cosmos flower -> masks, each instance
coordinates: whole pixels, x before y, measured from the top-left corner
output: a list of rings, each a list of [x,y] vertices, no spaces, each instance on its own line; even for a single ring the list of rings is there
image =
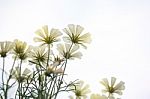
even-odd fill
[[[39,63],[42,64],[46,64],[48,55],[47,51],[45,46],[39,46],[41,47],[37,46],[39,47],[35,46],[37,47],[33,47],[33,49],[30,54],[30,56],[32,60],[31,59],[30,63],[39,64]]]
[[[84,82],[83,81],[79,81],[78,80],[77,85],[69,87],[71,88],[69,89],[74,89],[72,90],[76,97],[76,99],[87,99],[87,94],[90,93],[89,85],[84,85]],[[70,99],[73,97],[71,96],[70,96]]]
[[[14,45],[13,52],[16,56],[17,55],[18,58],[22,60],[25,60],[28,56],[29,58],[30,54],[32,47],[27,45],[27,43],[26,42],[22,42],[22,41],[16,39],[15,41],[14,39]]]
[[[25,68],[24,72],[23,70],[23,74],[22,72],[20,77],[20,72],[19,67],[14,67],[16,68],[12,70],[11,79],[15,79],[19,82],[21,83],[26,81],[26,80],[30,78],[31,72],[28,68]]]
[[[91,94],[90,99],[108,99],[106,96],[102,95],[102,96],[99,94]]]
[[[0,53],[1,57],[6,57],[8,52],[12,49],[13,45],[13,43],[9,41],[4,41],[6,42],[0,42]]]
[[[107,78],[105,78],[101,81],[100,82],[105,88],[106,89],[102,90],[104,93],[108,93],[109,98],[113,99],[115,97],[113,97],[115,93],[119,95],[122,95],[122,90],[126,89],[125,88],[124,84],[126,84],[122,81],[121,80],[118,84],[114,84],[116,83],[116,78],[115,77],[111,77],[111,83],[109,83]]]
[[[43,46],[44,45],[46,45],[49,44],[47,45],[54,43],[52,42],[56,42],[60,40],[57,38],[63,34],[57,29],[52,28],[50,32],[47,25],[46,25],[44,26],[40,29],[38,29],[35,33],[40,37],[35,37],[34,40],[36,42],[41,42]]]
[[[64,60],[64,59],[58,56],[54,56],[53,66],[59,66]]]
[[[80,49],[79,48],[79,46],[74,46],[76,45],[72,46],[71,44],[67,44],[63,45],[64,44],[58,44],[57,47],[58,52],[59,50],[60,56],[61,54],[64,58],[69,59],[79,58],[80,59],[82,55],[82,53],[76,50]]]
[[[90,33],[86,33],[82,35],[82,33],[84,29],[84,28],[79,25],[70,24],[69,23],[68,28],[64,28],[63,30],[68,36],[63,37],[63,40],[68,43],[80,44],[81,45],[85,48],[86,48],[85,43],[90,43],[91,41],[91,37]]]

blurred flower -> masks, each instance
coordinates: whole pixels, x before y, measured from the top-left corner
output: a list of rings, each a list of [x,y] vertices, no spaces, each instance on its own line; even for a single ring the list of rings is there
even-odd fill
[[[17,81],[21,83],[26,81],[26,80],[30,79],[31,71],[27,68],[26,67],[22,74],[20,73],[19,67],[15,67],[15,69],[13,69],[11,76],[12,79],[16,79]],[[19,75],[21,74],[21,76]]]
[[[57,29],[53,29],[53,27],[49,33],[48,26],[46,25],[42,27],[42,29],[38,29],[35,33],[40,37],[36,37],[35,36],[34,41],[38,42],[42,42],[42,45],[49,44],[53,44],[51,43],[56,42],[60,40],[57,38],[63,34]]]
[[[84,43],[90,43],[91,41],[91,37],[90,33],[86,33],[82,35],[80,34],[83,32],[84,28],[79,25],[70,24],[69,23],[68,28],[64,28],[63,31],[69,36],[65,37],[67,36],[63,37],[63,38],[65,42],[71,43],[71,42],[75,44],[79,44],[83,46],[85,49],[86,47]]]
[[[25,60],[28,56],[29,58],[32,47],[27,45],[27,43],[25,42],[20,41],[16,39],[15,41],[14,39],[14,47],[13,51],[15,52],[12,52],[16,55],[17,55],[18,58],[22,60]]]
[[[109,94],[109,98],[113,99],[113,94],[115,93],[119,95],[122,95],[122,90],[126,89],[125,88],[124,83],[125,82],[121,81],[117,84],[115,84],[116,82],[116,78],[115,77],[111,77],[111,81],[110,85],[107,78],[105,78],[101,81],[99,82],[107,89],[101,90],[105,93],[108,93]]]
[[[58,56],[54,57],[56,56],[54,56],[53,66],[59,66],[61,63],[62,61],[63,63],[64,59]]]
[[[6,57],[8,52],[12,49],[13,45],[13,43],[9,41],[4,41],[6,42],[0,42],[0,53],[1,57]]]
[[[82,53],[76,50],[80,49],[79,48],[79,46],[74,46],[70,44],[64,44],[66,45],[60,44],[57,45],[57,50],[59,51],[60,55],[62,55],[64,58],[69,59],[79,58],[80,59],[82,55]]]
[[[30,54],[30,56],[32,59],[30,62],[30,63],[39,64],[39,63],[46,64],[47,60],[47,58],[48,54],[45,46],[41,46],[39,47],[33,47],[33,49]]]
[[[49,66],[48,66],[46,71],[45,74],[46,76],[50,76],[52,74],[62,74],[63,73],[63,69],[62,68],[58,68],[55,66],[51,65]]]
[[[84,82],[82,81],[78,81],[76,85],[70,87],[70,88],[74,93],[76,97],[76,99],[83,99],[81,98],[86,99],[87,99],[87,94],[90,93],[89,85],[84,85]],[[70,96],[70,99],[73,99],[71,97],[73,96]]]
[[[102,96],[99,94],[91,94],[90,99],[108,99],[106,96],[102,95]]]

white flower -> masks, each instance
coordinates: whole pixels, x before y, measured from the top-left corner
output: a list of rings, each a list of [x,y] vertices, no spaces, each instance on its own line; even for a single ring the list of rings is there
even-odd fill
[[[1,57],[6,57],[8,52],[12,49],[13,45],[13,43],[9,41],[4,41],[6,42],[0,42],[0,53]]]
[[[47,61],[48,54],[45,46],[40,46],[36,47],[33,47],[33,49],[30,54],[30,57],[33,59],[29,62],[36,64],[39,64],[39,62],[42,66],[43,63],[45,65]],[[41,63],[42,63],[42,64],[41,64]]]
[[[40,37],[36,37],[35,36],[34,41],[38,42],[42,42],[42,45],[49,44],[53,44],[51,43],[59,41],[58,37],[62,35],[62,33],[57,29],[52,28],[50,32],[47,25],[46,25],[44,26],[40,29],[38,29],[35,33]]]
[[[106,96],[102,95],[102,96],[99,94],[91,94],[90,99],[108,99]]]
[[[90,93],[89,85],[86,84],[85,86],[83,81],[79,81],[78,80],[77,85],[71,86],[70,88],[74,93],[76,97],[76,99],[87,99],[87,94]],[[71,96],[70,95],[70,97],[71,97]]]
[[[106,89],[102,90],[104,93],[108,93],[109,94],[109,98],[112,99],[113,99],[114,92],[115,93],[119,95],[122,95],[122,90],[126,89],[125,88],[124,84],[126,84],[122,81],[121,80],[118,84],[114,84],[116,83],[116,78],[115,77],[111,77],[111,82],[109,85],[108,79],[105,78],[101,81],[100,82],[105,88]]]
[[[90,43],[91,41],[91,37],[90,33],[86,33],[82,35],[80,34],[83,32],[84,28],[79,25],[70,24],[69,23],[68,28],[64,28],[63,30],[68,36],[63,37],[64,41],[70,43],[71,43],[71,42],[75,44],[79,44],[83,46],[85,49],[86,47],[84,43]]]
[[[25,60],[28,56],[29,58],[30,54],[32,47],[27,45],[27,43],[26,42],[22,42],[22,41],[16,39],[15,41],[14,39],[14,45],[13,52],[16,56],[17,55],[18,58],[22,60]]]
[[[57,47],[58,52],[59,50],[60,56],[61,54],[64,58],[69,59],[79,58],[80,59],[82,55],[82,53],[76,50],[80,49],[79,48],[79,46],[76,46],[69,44],[62,45],[64,44],[58,44]]]

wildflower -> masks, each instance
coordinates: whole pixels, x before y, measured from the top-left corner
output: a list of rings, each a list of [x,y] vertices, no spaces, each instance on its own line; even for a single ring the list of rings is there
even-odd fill
[[[64,59],[59,57],[60,56],[56,56],[56,58],[54,55],[54,59],[53,64],[55,66],[59,66],[61,63],[62,61],[63,63]]]
[[[117,84],[115,84],[116,82],[116,78],[115,77],[111,77],[111,82],[109,85],[108,79],[104,78],[100,83],[107,89],[101,90],[105,93],[108,93],[109,95],[109,99],[111,96],[111,99],[113,99],[114,92],[115,93],[119,95],[122,95],[122,90],[126,89],[125,88],[124,83],[125,82],[121,81]]]
[[[99,94],[91,94],[90,99],[108,99],[106,96],[102,95],[102,96]]]
[[[49,33],[48,26],[46,25],[41,28],[43,29],[38,29],[35,33],[40,37],[36,37],[35,36],[34,41],[38,42],[42,42],[42,45],[49,44],[47,45],[54,43],[52,42],[56,42],[60,40],[57,38],[63,34],[57,29],[52,28],[50,32]]]
[[[46,64],[47,60],[47,58],[48,54],[46,49],[45,46],[40,46],[42,47],[33,47],[33,50],[31,51],[30,56],[32,59],[30,62],[32,63],[39,64],[39,63]]]
[[[52,74],[62,74],[63,72],[62,68],[56,68],[56,66],[51,65],[49,66],[48,67],[45,73],[46,76],[50,76]]]
[[[19,67],[15,67],[15,68],[12,72],[11,77],[12,79],[16,79],[18,82],[22,83],[29,79],[31,74],[31,71],[27,68],[26,67],[22,74],[20,72]]]
[[[73,86],[70,87],[72,88],[70,88],[74,93],[76,97],[76,99],[83,99],[81,98],[86,99],[87,99],[87,94],[90,93],[89,85],[84,85],[84,82],[83,81],[79,81],[78,80],[77,85]],[[73,89],[74,90],[72,90],[72,89]],[[70,97],[71,99],[71,96]]]
[[[16,39],[15,41],[14,39],[14,47],[13,51],[15,51],[12,53],[16,54],[19,59],[24,60],[29,56],[30,56],[31,49],[32,47],[31,46],[27,46],[27,43],[25,42],[20,41]]]
[[[65,37],[67,36],[63,37],[63,38],[65,42],[71,43],[71,42],[75,44],[79,44],[83,46],[85,49],[86,47],[84,43],[90,43],[91,41],[91,37],[90,33],[86,33],[82,35],[80,34],[83,32],[84,28],[79,25],[70,24],[69,23],[68,28],[64,28],[63,31],[69,36]]]
[[[8,52],[12,49],[13,46],[12,42],[8,41],[4,41],[6,42],[0,42],[0,53],[1,57],[6,57]]]
[[[70,44],[61,45],[63,44],[58,44],[57,47],[58,52],[59,50],[60,56],[61,54],[64,58],[69,59],[79,58],[80,59],[82,55],[82,53],[76,50],[80,49],[79,48],[79,46],[74,46]]]

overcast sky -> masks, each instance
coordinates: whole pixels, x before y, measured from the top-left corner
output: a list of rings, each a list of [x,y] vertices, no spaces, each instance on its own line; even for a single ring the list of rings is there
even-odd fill
[[[150,99],[150,77],[147,75],[150,75],[150,17],[150,0],[0,0],[0,40],[12,40],[18,38],[26,41],[31,44],[33,44],[34,31],[43,25],[47,25],[51,28],[57,28],[61,29],[65,28],[69,24],[78,24],[84,27],[86,31],[90,32],[93,40],[91,44],[89,45],[87,51],[83,50],[83,56],[81,60],[76,60],[70,62],[67,68],[68,79],[81,79],[85,81],[90,84],[93,92],[100,92],[101,88],[99,82],[102,78],[114,76],[120,80],[124,81],[126,88],[122,97],[122,99]],[[61,97],[60,99],[66,99],[65,96],[63,98]]]

